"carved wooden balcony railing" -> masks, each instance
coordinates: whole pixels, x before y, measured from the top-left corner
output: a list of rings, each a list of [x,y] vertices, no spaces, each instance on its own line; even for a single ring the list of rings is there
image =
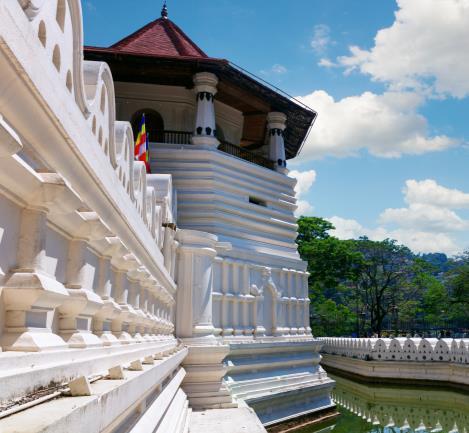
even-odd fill
[[[222,141],[219,146],[218,149],[226,153],[242,159],[249,162],[259,165],[272,170],[274,169],[274,162],[267,159],[259,155],[235,145],[225,141]]]
[[[218,146],[218,150],[241,159],[272,170],[274,169],[274,162],[267,159],[249,150],[225,141],[221,141],[220,145]],[[192,132],[183,131],[165,130],[163,143],[178,144],[190,144],[191,142]]]
[[[181,131],[165,130],[164,133],[164,138],[163,142],[165,143],[178,144],[190,144],[191,142],[192,132],[185,131]]]

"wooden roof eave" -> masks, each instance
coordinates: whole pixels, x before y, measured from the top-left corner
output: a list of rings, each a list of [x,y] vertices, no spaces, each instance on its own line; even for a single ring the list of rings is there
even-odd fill
[[[154,56],[137,53],[127,53],[110,48],[85,47],[84,53],[87,60],[96,60],[108,62],[115,81],[136,82],[183,86],[187,88],[193,88],[192,77],[196,72],[211,72],[217,75],[219,82],[217,99],[240,110],[247,115],[279,111],[285,113],[287,117],[287,128],[285,132],[285,144],[286,158],[290,159],[297,156],[313,122],[318,114],[312,110],[301,106],[290,98],[281,94],[262,83],[251,77],[225,59],[164,56]]]

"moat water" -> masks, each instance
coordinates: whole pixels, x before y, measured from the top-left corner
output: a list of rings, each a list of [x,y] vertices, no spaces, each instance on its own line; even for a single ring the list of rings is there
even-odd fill
[[[469,392],[438,388],[424,387],[370,385],[331,375],[336,382],[336,386],[333,392],[333,397],[341,414],[339,418],[327,424],[301,429],[294,433],[443,433],[469,433]]]

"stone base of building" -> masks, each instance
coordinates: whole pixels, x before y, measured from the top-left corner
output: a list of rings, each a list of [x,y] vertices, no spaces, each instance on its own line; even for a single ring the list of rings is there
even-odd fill
[[[334,384],[319,364],[321,358],[319,351],[322,343],[309,337],[309,339],[276,341],[269,340],[240,343],[230,342],[230,353],[226,360],[228,372],[224,380],[235,399],[244,401],[255,411],[262,423],[266,426],[318,411],[326,410],[335,407],[330,395]]]

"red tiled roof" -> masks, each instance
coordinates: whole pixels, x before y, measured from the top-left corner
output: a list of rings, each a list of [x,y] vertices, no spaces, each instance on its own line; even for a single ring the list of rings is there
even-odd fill
[[[167,18],[160,18],[151,22],[135,32],[116,43],[110,47],[113,51],[129,53],[135,53],[153,56],[188,57],[203,58],[209,58],[179,27]]]

